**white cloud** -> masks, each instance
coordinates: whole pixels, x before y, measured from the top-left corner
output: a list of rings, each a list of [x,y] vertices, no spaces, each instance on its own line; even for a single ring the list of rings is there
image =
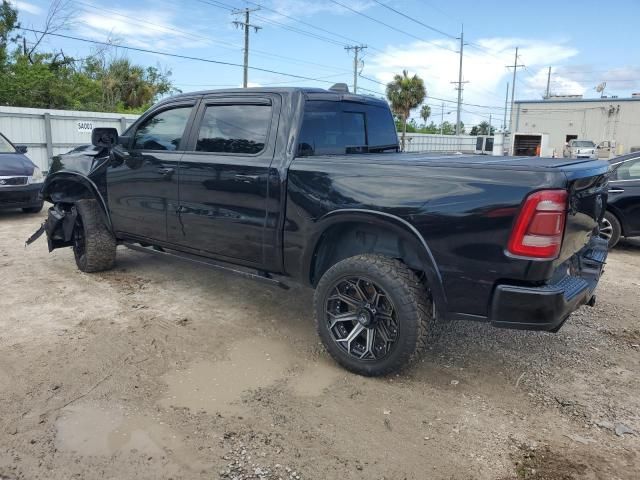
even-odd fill
[[[74,23],[77,32],[86,37],[103,40],[107,37],[124,44],[144,48],[163,50],[173,50],[181,48],[192,48],[206,46],[215,41],[208,37],[178,26],[173,21],[174,15],[172,11],[155,9],[151,10],[119,9],[115,11],[104,10],[99,12],[86,9],[80,11]]]
[[[15,0],[10,0],[9,3],[20,12],[26,12],[35,15],[39,15],[43,13],[43,9],[34,4],[20,0],[21,1]]]
[[[506,82],[511,80],[512,71],[505,66],[513,63],[515,48],[519,46],[519,63],[527,65],[527,71],[518,69],[519,80],[516,85],[516,98],[539,98],[544,89],[540,82],[539,73],[531,74],[546,65],[563,63],[579,52],[564,43],[554,43],[546,41],[511,38],[486,38],[465,47],[463,63],[463,81],[468,81],[463,90],[463,102],[468,104],[487,105],[494,107],[490,109],[464,105],[462,119],[469,126],[487,119],[489,113],[493,115],[493,125],[500,125],[502,121]],[[371,54],[365,60],[363,75],[376,78],[380,82],[387,83],[398,73],[405,69],[411,74],[416,73],[424,79],[429,97],[436,97],[453,100],[457,98],[456,84],[451,83],[458,80],[459,55],[441,47],[456,51],[458,47],[455,41],[440,40],[428,43],[420,41],[405,45],[388,46],[382,54]],[[440,120],[440,101],[428,98],[427,102],[432,105],[433,119],[438,124]],[[384,86],[374,88],[370,82],[363,81],[362,86],[383,92]],[[445,103],[445,112],[455,111],[456,105],[452,103]],[[455,123],[455,113],[444,118]]]

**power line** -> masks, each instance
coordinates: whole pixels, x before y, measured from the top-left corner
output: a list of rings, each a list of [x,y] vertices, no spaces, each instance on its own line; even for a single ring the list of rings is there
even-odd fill
[[[500,106],[484,105],[477,104],[471,103],[461,102],[461,105],[471,106],[480,108],[484,108],[498,110],[502,110],[505,108]],[[377,84],[386,87],[387,84],[379,81],[370,77],[360,74],[359,77]],[[449,103],[453,103],[457,104],[457,100],[446,99],[442,98],[436,97],[429,95],[428,98]],[[359,87],[360,89],[368,91],[379,95],[380,93],[373,90],[362,88],[364,87]]]
[[[340,46],[344,46],[345,42],[339,42],[334,39],[326,37],[294,27],[285,24],[272,19],[257,15],[254,16],[263,22],[272,24],[284,29],[333,44]],[[196,0],[202,3],[233,12],[237,10],[234,6],[214,0]]]
[[[354,13],[386,27],[395,31],[411,37],[425,43],[430,44],[436,47],[456,53],[459,53],[454,50],[434,42],[426,40],[422,38],[388,24],[366,14],[335,0],[329,0],[333,3]]]
[[[128,24],[150,26],[152,29],[164,32],[171,31],[185,37],[189,37],[209,41],[221,47],[233,51],[243,48],[240,44],[214,39],[210,37],[181,30],[143,20],[132,18],[124,13],[99,7],[77,0],[75,2],[102,12],[107,12],[127,20],[122,22]],[[251,48],[252,55],[282,59],[292,63],[313,65],[331,71],[350,73],[352,70],[341,69],[337,69],[333,66],[312,62],[309,61],[272,53],[257,49]],[[203,3],[212,4],[203,1]]]
[[[51,33],[38,30],[21,27],[20,30],[52,36],[96,45],[100,45],[151,54],[207,63],[236,67],[244,67],[244,65],[236,63],[185,55],[177,54],[154,50],[95,40],[57,33]],[[286,76],[303,80],[316,81],[327,83],[334,83],[329,81],[325,81],[310,77],[258,67],[250,66],[247,69],[268,73]]]
[[[377,4],[393,12],[426,28],[449,38],[457,40],[457,37],[432,26],[424,23],[408,15],[377,0],[372,0]]]
[[[360,43],[358,41],[342,35],[323,28],[308,22],[306,22],[290,15],[283,13],[280,11],[249,0],[245,0],[247,3],[255,5],[260,7],[264,10],[272,12],[278,15],[288,19],[293,20],[298,23],[311,27],[315,29],[343,39],[351,43],[356,44]]]

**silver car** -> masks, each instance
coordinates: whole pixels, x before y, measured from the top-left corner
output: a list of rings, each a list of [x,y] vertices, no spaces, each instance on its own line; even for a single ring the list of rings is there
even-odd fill
[[[563,157],[568,158],[587,158],[598,159],[598,154],[596,149],[596,145],[593,141],[585,140],[570,140],[565,146],[563,152]]]

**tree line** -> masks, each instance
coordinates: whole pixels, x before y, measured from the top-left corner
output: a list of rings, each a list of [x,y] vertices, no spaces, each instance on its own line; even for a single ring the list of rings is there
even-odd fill
[[[7,105],[25,107],[132,113],[143,112],[161,96],[178,92],[170,80],[171,70],[164,71],[157,67],[137,65],[124,56],[118,55],[116,46],[96,49],[88,57],[78,58],[67,55],[62,49],[46,51],[42,41],[46,35],[65,29],[71,24],[73,13],[72,2],[63,0],[52,1],[41,33],[29,38],[21,33],[17,8],[6,0],[2,0],[0,7],[0,105]]]

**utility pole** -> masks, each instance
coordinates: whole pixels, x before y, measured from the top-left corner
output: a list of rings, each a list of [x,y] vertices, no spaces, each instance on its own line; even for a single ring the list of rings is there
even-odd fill
[[[453,83],[457,83],[458,96],[457,103],[457,112],[456,131],[456,135],[459,136],[461,131],[460,124],[462,95],[463,87],[463,83],[469,83],[462,81],[463,50],[464,44],[464,30],[462,25],[461,32],[460,40],[459,61],[459,74],[457,82],[450,82]]]
[[[504,112],[503,127],[503,131],[506,131],[507,127],[507,110],[508,106],[509,86],[509,82],[507,82],[506,88],[505,103]]]
[[[487,135],[491,136],[491,131],[492,119],[492,115],[490,112],[489,117],[489,123]]]
[[[442,102],[441,105],[441,122],[440,135],[443,135],[443,131],[444,113],[444,102]]]
[[[516,77],[517,69],[526,65],[518,65],[518,52],[519,48],[516,46],[514,64],[506,67],[509,68],[513,68],[513,74],[511,96],[511,105],[510,109],[511,113],[509,123],[509,131],[511,132],[512,128],[513,106],[514,106],[515,90]]]
[[[551,71],[552,67],[550,65],[548,68],[548,74],[546,90],[545,99],[548,99],[550,95],[550,85]]]
[[[357,83],[359,63],[358,56],[359,52],[367,48],[367,45],[355,45],[353,46],[347,46],[343,48],[348,51],[354,50],[354,61],[353,65],[354,69],[353,90],[353,94],[357,93]]]
[[[259,10],[259,8],[250,9],[248,8],[244,8],[246,9],[233,11],[233,15],[240,15],[244,14],[244,21],[233,21],[232,23],[238,28],[244,29],[244,60],[243,83],[243,88],[247,88],[248,84],[249,53],[249,32],[250,28],[253,28],[256,34],[262,27],[250,24],[250,13]]]

